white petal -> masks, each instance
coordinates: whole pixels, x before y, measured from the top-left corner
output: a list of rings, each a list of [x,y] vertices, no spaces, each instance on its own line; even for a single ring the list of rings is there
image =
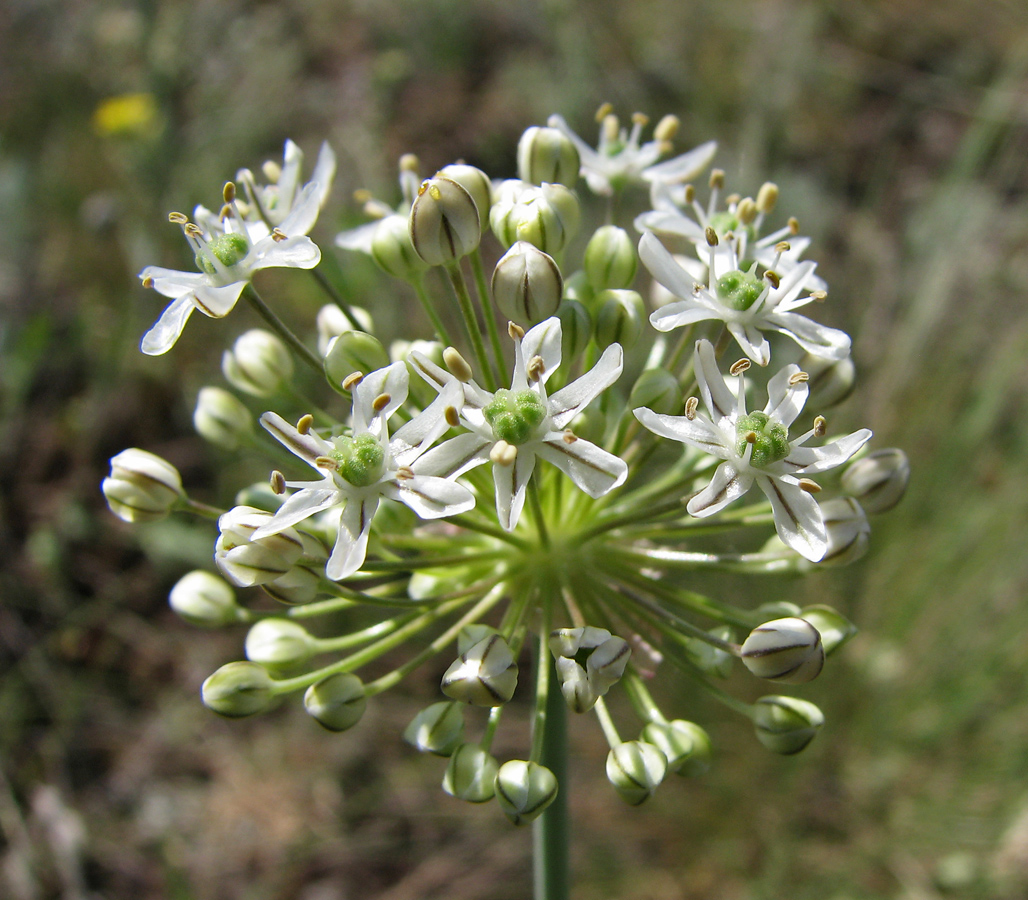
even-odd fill
[[[683,269],[655,235],[646,232],[641,238],[639,244],[639,257],[651,275],[674,295],[686,300],[692,296],[695,279]]]
[[[460,412],[463,395],[460,384],[456,382],[452,382],[446,386],[429,406],[400,428],[390,439],[390,449],[395,463],[399,466],[410,465],[451,427],[446,420],[446,410],[449,406]]]
[[[141,342],[141,349],[144,354],[155,356],[163,354],[172,348],[180,336],[189,317],[195,308],[191,295],[186,295],[177,298],[165,309],[159,319],[144,335]]]
[[[336,171],[337,163],[335,154],[330,145],[326,141],[321,144],[317,161],[310,180],[319,186],[317,193],[320,205],[324,205],[332,185]]]
[[[793,449],[783,462],[787,466],[789,471],[795,474],[806,475],[816,474],[833,469],[851,458],[872,436],[870,429],[863,429],[821,447],[798,447]]]
[[[809,392],[808,386],[804,381],[790,386],[790,379],[800,371],[798,365],[790,364],[781,369],[768,383],[768,401],[764,411],[788,428],[795,420],[805,405]]]
[[[326,566],[326,575],[330,580],[337,581],[347,577],[360,569],[366,558],[367,544],[372,520],[380,501],[378,494],[364,497],[349,499],[340,518],[338,536],[331,555]]]
[[[527,486],[535,466],[535,454],[531,451],[521,447],[513,465],[507,466],[492,464],[497,512],[500,525],[507,531],[511,531],[516,527],[524,505]]]
[[[292,205],[293,199],[300,177],[303,159],[302,150],[290,139],[286,139],[283,157],[283,167],[276,186],[281,203]]]
[[[370,255],[372,251],[372,241],[379,222],[376,220],[346,231],[341,232],[336,235],[335,242],[336,246],[344,249],[358,251]]]
[[[574,143],[579,154],[583,169],[591,165],[595,165],[600,158],[596,151],[591,147],[573,131],[570,128],[562,116],[554,114],[548,118],[547,123],[549,127],[556,128],[562,132]]]
[[[682,300],[664,306],[652,313],[649,319],[651,324],[657,331],[665,332],[701,321],[713,319],[722,319],[718,312],[690,300]]]
[[[693,149],[666,161],[649,167],[640,174],[646,181],[682,182],[691,181],[709,165],[716,153],[717,145],[713,140],[700,145]]]
[[[726,326],[748,358],[761,366],[766,366],[770,361],[770,344],[757,328],[750,324],[745,324],[738,322],[728,322]]]
[[[783,543],[811,561],[818,561],[823,558],[828,548],[827,534],[822,513],[812,495],[804,491],[790,479],[761,475],[756,478],[758,485],[768,498],[772,505],[776,530]]]
[[[253,539],[260,539],[277,533],[317,513],[343,502],[345,496],[338,489],[317,487],[303,489],[289,497],[276,512],[270,521],[254,532]]]
[[[210,317],[217,318],[224,317],[233,309],[248,281],[242,280],[221,286],[203,285],[196,288],[193,295],[193,301],[199,311]]]
[[[551,414],[554,428],[559,429],[563,428],[586,406],[602,392],[615,383],[621,375],[623,367],[623,352],[620,344],[614,343],[605,349],[600,359],[592,369],[554,394],[548,401],[548,407]]]
[[[816,263],[812,261],[805,261],[786,271],[782,276],[779,287],[773,291],[769,299],[768,311],[772,312],[779,309],[784,311],[809,302],[805,297],[801,303],[794,302],[802,291],[806,280],[813,272],[816,267]]]
[[[691,445],[713,456],[723,459],[730,459],[735,453],[732,441],[704,416],[697,416],[691,420],[684,416],[660,415],[644,407],[633,410],[637,419],[649,430],[657,435]]]
[[[602,496],[623,483],[627,476],[627,465],[622,459],[583,439],[578,439],[568,443],[561,432],[551,432],[545,436],[541,444],[533,444],[533,448],[540,457],[556,466],[569,476],[577,487],[593,498]]]
[[[302,435],[298,430],[279,415],[273,412],[265,412],[260,419],[261,425],[277,440],[290,451],[316,469],[315,459],[320,456],[324,456],[333,450],[333,446],[316,435],[312,431]]]
[[[138,275],[142,280],[150,279],[154,290],[166,297],[175,299],[193,291],[198,287],[210,283],[207,275],[197,272],[187,272],[152,266],[148,266]]]
[[[701,241],[704,237],[705,231],[703,227],[693,219],[679,212],[667,210],[663,211],[656,210],[639,215],[634,221],[634,227],[641,232],[651,231],[660,234],[667,234],[681,236],[693,241]]]
[[[544,365],[541,380],[544,384],[560,365],[561,361],[561,348],[562,332],[560,319],[556,317],[551,317],[536,325],[527,332],[521,343],[523,352],[527,361],[536,356],[542,357]]]
[[[290,267],[306,269],[314,268],[321,261],[321,251],[309,237],[299,235],[277,241],[272,237],[264,238],[251,251],[255,261],[249,266],[253,271],[273,267]]]
[[[352,424],[354,434],[370,431],[378,437],[384,434],[382,424],[406,401],[410,380],[405,362],[396,362],[367,374],[356,386],[353,391],[353,413]],[[380,409],[376,410],[374,406],[376,399],[385,394],[390,400]]]
[[[472,432],[468,432],[451,439],[433,448],[419,458],[412,466],[415,472],[422,474],[453,478],[488,461],[493,441]]]
[[[408,364],[431,386],[439,392],[449,383],[456,382],[456,378],[451,373],[439,366],[418,351],[412,351],[408,357]]]
[[[322,185],[315,180],[306,185],[294,201],[289,213],[278,226],[279,230],[290,237],[307,235],[317,221],[323,199]]]
[[[709,485],[688,502],[686,511],[697,517],[705,517],[715,514],[732,502],[745,494],[752,486],[753,476],[748,473],[741,473],[730,463],[726,462],[718,466]]]
[[[454,515],[470,510],[475,504],[474,495],[465,487],[445,478],[421,475],[416,475],[412,478],[401,479],[385,487],[384,494],[391,499],[397,500],[405,504],[419,516],[425,519]]]
[[[825,326],[797,313],[783,312],[767,316],[765,320],[767,327],[792,337],[803,349],[812,354],[829,360],[840,360],[849,355],[851,347],[851,339],[845,332]]]
[[[701,397],[712,418],[716,422],[735,413],[738,403],[737,399],[728,388],[719,370],[712,343],[701,339],[696,344],[694,360],[694,368]]]

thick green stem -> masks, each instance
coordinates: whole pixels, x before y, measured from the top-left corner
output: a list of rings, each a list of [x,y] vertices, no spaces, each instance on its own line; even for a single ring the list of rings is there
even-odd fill
[[[556,798],[540,817],[533,823],[533,848],[534,900],[570,900],[569,840],[570,836],[568,807],[567,740],[566,706],[560,691],[552,661],[547,659],[546,667],[545,725],[539,762],[551,770],[560,786]],[[544,638],[539,641],[539,654],[549,657]]]
[[[470,256],[472,270],[480,303],[485,321],[495,362],[498,382],[504,369],[504,362],[502,344],[495,314],[488,285],[486,281],[480,250],[477,246]]]
[[[301,360],[313,369],[319,376],[324,377],[324,370],[322,360],[309,349],[267,305],[258,294],[251,284],[247,284],[242,291],[243,295],[255,310],[275,332],[279,335]]]

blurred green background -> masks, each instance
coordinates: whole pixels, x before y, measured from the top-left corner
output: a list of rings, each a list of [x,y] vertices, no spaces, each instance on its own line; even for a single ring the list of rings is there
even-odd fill
[[[589,137],[597,105],[682,117],[681,148],[716,137],[730,186],[751,192],[766,178],[782,186],[782,209],[799,217],[833,293],[824,319],[853,333],[861,387],[836,416],[876,430],[876,446],[903,446],[915,471],[905,503],[874,526],[871,554],[853,568],[764,583],[760,598],[837,604],[863,631],[803,695],[823,706],[829,724],[801,757],[770,757],[745,724],[663,678],[666,706],[709,727],[717,749],[716,766],[701,780],[668,782],[645,808],[627,810],[604,780],[602,735],[589,717],[572,723],[576,898],[771,900],[1022,898],[1028,893],[1028,159],[1028,7],[1020,0],[825,0],[521,0],[288,0],[6,1],[0,8],[0,665],[0,895],[18,900],[45,898],[519,899],[530,895],[530,839],[491,808],[468,808],[440,793],[441,762],[412,754],[397,734],[437,686],[419,678],[375,702],[357,730],[336,737],[318,729],[294,703],[256,721],[220,721],[199,705],[197,686],[217,665],[239,656],[242,634],[199,634],[166,609],[167,590],[189,566],[209,563],[210,541],[174,524],[132,530],[107,513],[98,489],[111,454],[138,445],[172,459],[199,494],[240,483],[227,458],[194,438],[189,420],[197,386],[219,378],[195,331],[160,360],[138,354],[138,339],[164,305],[135,278],[144,265],[188,262],[167,211],[214,203],[223,180],[280,152],[290,136],[312,156],[327,137],[341,158],[333,200],[314,234],[356,298],[382,283],[364,262],[333,253],[331,235],[360,218],[349,196],[358,187],[394,199],[396,157],[413,150],[429,170],[460,157],[506,177],[520,131],[558,111]],[[243,317],[203,324],[219,342],[255,323]],[[138,93],[127,111],[103,103]]]

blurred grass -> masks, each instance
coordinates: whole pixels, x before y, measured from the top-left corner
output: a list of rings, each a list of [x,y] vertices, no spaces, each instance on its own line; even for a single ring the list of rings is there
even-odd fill
[[[428,170],[460,156],[497,174],[511,172],[517,135],[557,110],[587,134],[598,102],[683,117],[682,147],[716,136],[731,183],[750,191],[767,177],[782,185],[783,204],[802,221],[833,292],[823,318],[853,332],[863,387],[836,416],[875,428],[877,444],[905,447],[915,470],[907,500],[875,526],[871,556],[852,569],[771,584],[772,597],[838,604],[863,631],[806,695],[825,708],[829,726],[799,759],[767,757],[744,726],[691,694],[669,698],[682,713],[710,726],[720,758],[704,780],[668,784],[648,807],[627,813],[602,779],[603,744],[589,723],[574,723],[575,860],[579,898],[1016,899],[1028,892],[1028,554],[1028,413],[1028,214],[1028,14],[1020,2],[869,2],[537,0],[520,4],[405,0],[95,3],[9,2],[0,13],[0,512],[0,660],[0,822],[4,893],[12,897],[501,898],[527,895],[529,841],[489,809],[466,809],[438,793],[441,767],[406,752],[395,735],[434,690],[429,678],[375,704],[356,733],[330,737],[288,706],[260,721],[227,724],[208,715],[194,698],[202,677],[238,652],[238,635],[198,635],[173,619],[163,599],[184,566],[210,552],[176,536],[123,528],[104,511],[97,488],[111,454],[137,443],[174,460],[192,489],[215,492],[224,459],[187,436],[194,389],[217,373],[188,332],[172,358],[144,359],[135,346],[160,307],[133,277],[145,263],[183,264],[181,241],[166,212],[212,202],[223,179],[278,152],[288,135],[311,153],[327,137],[341,156],[339,180],[321,238],[355,219],[348,193],[360,186],[392,198],[398,154],[415,150]],[[93,114],[108,97],[140,92],[154,97],[154,118],[143,132],[97,133]],[[358,297],[376,283],[373,270],[340,258],[343,283]],[[235,318],[205,325],[223,337],[252,324]],[[380,298],[380,321],[403,307],[400,294]],[[139,544],[180,547],[176,556],[148,558]]]

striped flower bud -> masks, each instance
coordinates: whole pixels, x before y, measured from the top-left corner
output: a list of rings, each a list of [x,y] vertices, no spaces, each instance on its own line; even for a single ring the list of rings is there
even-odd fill
[[[303,664],[312,656],[316,648],[316,641],[304,628],[297,623],[287,619],[277,618],[266,618],[257,622],[250,628],[245,641],[245,651],[247,659],[271,670],[290,669]]]
[[[587,658],[586,669],[590,681],[596,688],[601,696],[606,694],[610,687],[620,680],[631,656],[631,649],[626,641],[620,637],[612,636],[597,647]]]
[[[477,623],[462,627],[458,635],[458,655],[463,654],[480,642],[499,634],[497,630],[491,626],[481,623]]]
[[[218,387],[206,386],[199,391],[193,417],[194,428],[201,437],[213,444],[226,450],[235,450],[254,433],[253,416],[248,408],[231,392]]]
[[[593,325],[591,314],[584,304],[576,300],[565,298],[560,304],[557,313],[561,323],[562,347],[562,359],[574,359],[584,353],[592,337]]]
[[[481,803],[490,800],[495,794],[495,781],[499,766],[498,761],[481,746],[467,743],[459,746],[450,757],[442,783],[443,790],[455,798],[474,803]]]
[[[364,714],[367,702],[364,686],[360,678],[351,673],[337,673],[321,680],[310,686],[304,694],[304,705],[307,712],[326,729],[337,732],[346,730],[354,726]]]
[[[229,383],[245,393],[260,397],[268,397],[278,392],[291,381],[294,370],[293,360],[287,347],[277,335],[262,329],[252,329],[238,337],[231,350],[224,351],[222,358],[222,371]]]
[[[625,230],[613,225],[604,225],[595,232],[586,247],[583,266],[590,285],[596,292],[608,289],[625,289],[630,287],[635,277],[638,261],[633,240]]]
[[[374,336],[362,331],[349,330],[339,334],[328,346],[324,361],[326,375],[333,384],[340,385],[353,373],[358,372],[366,374],[388,366],[390,362],[389,356],[381,342]]]
[[[111,469],[110,476],[104,479],[101,486],[109,507],[113,513],[124,521],[134,523],[157,520],[167,515],[171,509],[184,495],[181,478],[176,468],[155,454],[136,448],[129,448],[110,459]]]
[[[516,241],[497,263],[492,278],[492,292],[497,306],[503,315],[519,324],[526,325],[537,323],[555,314],[561,302],[563,283],[560,269],[551,257],[527,241]]]
[[[403,733],[404,740],[420,751],[448,757],[462,742],[464,730],[463,711],[461,705],[455,702],[442,701],[433,704],[420,711],[409,724]]]
[[[319,595],[321,580],[319,575],[311,569],[301,565],[294,565],[289,571],[275,579],[261,585],[263,591],[280,603],[290,606],[304,605],[313,601]],[[301,532],[301,540],[305,537]]]
[[[412,206],[409,221],[409,232],[412,245],[419,256],[430,266],[442,265],[453,262],[472,252],[479,244],[481,237],[481,222],[475,201],[469,192],[457,182],[444,176],[437,176],[422,183]]]
[[[495,634],[469,647],[448,669],[442,678],[441,687],[443,693],[455,700],[473,705],[490,707],[501,705],[511,699],[517,684],[517,667],[509,647],[502,637]]]
[[[753,630],[742,645],[740,655],[745,666],[757,677],[793,684],[805,683],[814,679],[821,671],[824,661],[824,650],[818,630],[806,620],[796,617],[786,617],[767,622]]]
[[[824,717],[818,707],[807,701],[791,697],[773,695],[760,698],[753,706],[753,719],[758,740],[771,751],[784,755],[791,755],[802,751],[813,739],[824,722]]]
[[[855,625],[831,607],[823,605],[815,605],[803,609],[800,613],[801,617],[815,627],[821,636],[822,644],[825,654],[829,655],[845,643],[857,633],[857,629]]]
[[[264,668],[252,662],[239,661],[222,666],[204,681],[201,690],[202,701],[208,708],[222,716],[233,718],[244,717],[262,712],[270,707],[274,699],[272,678]]]
[[[555,659],[555,667],[562,694],[569,708],[574,712],[579,714],[587,711],[594,706],[600,694],[590,679],[584,667],[572,659],[562,656]]]
[[[468,192],[474,201],[480,217],[480,223],[486,223],[489,218],[489,213],[492,203],[492,187],[491,180],[487,174],[479,168],[463,163],[454,163],[446,166],[437,173],[438,176],[444,176],[457,182]]]
[[[711,741],[704,729],[694,723],[682,720],[676,720],[666,723],[649,723],[642,729],[641,740],[657,747],[667,758],[669,771],[686,776],[696,776],[704,774],[710,768],[711,750]]]
[[[643,371],[633,386],[630,394],[629,409],[644,407],[660,414],[679,414],[682,409],[683,399],[681,387],[678,380],[672,372],[662,368],[648,368]]]
[[[595,321],[595,334],[598,346],[605,347],[617,342],[627,350],[634,346],[641,334],[646,311],[643,300],[637,292],[629,290],[606,290],[597,294],[594,301],[598,309]]]
[[[580,164],[579,154],[574,144],[563,132],[555,128],[534,126],[527,129],[520,138],[517,149],[517,160],[518,176],[522,181],[536,185],[547,183],[560,183],[572,189],[578,180]]]
[[[413,281],[428,268],[428,264],[417,254],[411,241],[408,218],[404,216],[396,214],[384,217],[375,225],[371,243],[371,255],[376,264],[389,275],[408,281]]]
[[[851,497],[836,497],[820,504],[828,539],[828,549],[823,558],[815,564],[802,560],[804,569],[830,565],[846,565],[863,557],[868,549],[871,528],[861,504]]]
[[[654,745],[641,741],[626,741],[611,749],[607,757],[606,766],[607,777],[623,800],[633,806],[642,804],[652,795],[667,773],[668,763],[665,754]]]
[[[253,586],[274,580],[289,571],[303,553],[303,542],[293,528],[287,528],[280,532],[255,541],[251,539],[256,530],[270,521],[271,515],[255,508],[239,506],[230,510],[219,518],[220,533],[215,545],[215,562],[222,573],[230,582],[241,587]]]
[[[858,501],[866,513],[873,514],[885,512],[896,506],[905,493],[910,475],[910,465],[906,454],[898,448],[885,448],[872,452],[851,464],[842,475],[841,484],[843,490]]]
[[[580,220],[579,203],[574,193],[560,184],[544,184],[538,187],[511,179],[500,186],[490,214],[490,224],[495,235],[506,248],[518,241],[527,241],[551,256],[562,251],[578,231]]]
[[[237,603],[235,593],[230,585],[214,574],[203,570],[195,570],[180,578],[169,594],[169,604],[176,614],[191,624],[203,627],[218,627],[242,620],[244,613]]]
[[[553,801],[557,794],[558,786],[557,780],[552,771],[536,762],[517,760],[511,760],[500,766],[494,782],[496,798],[504,812],[516,826],[525,824],[537,818]]]

